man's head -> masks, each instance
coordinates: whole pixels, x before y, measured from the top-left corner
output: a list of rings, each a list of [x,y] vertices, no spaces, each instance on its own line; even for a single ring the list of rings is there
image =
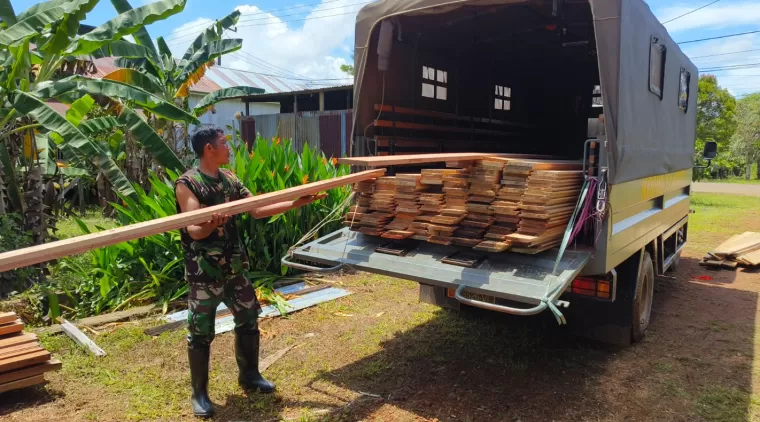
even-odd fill
[[[216,127],[203,127],[192,134],[191,141],[193,149],[200,159],[218,165],[229,164],[229,159],[230,151],[224,131]]]

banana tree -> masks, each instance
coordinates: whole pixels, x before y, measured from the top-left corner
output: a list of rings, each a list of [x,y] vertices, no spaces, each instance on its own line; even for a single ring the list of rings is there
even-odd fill
[[[126,83],[141,88],[162,98],[166,101],[181,104],[183,109],[198,117],[205,113],[211,106],[226,99],[262,93],[262,89],[246,86],[241,86],[218,90],[207,95],[191,110],[189,106],[189,96],[191,88],[203,77],[206,71],[218,57],[237,51],[242,47],[242,39],[222,39],[224,32],[233,29],[242,13],[234,12],[208,26],[190,45],[181,59],[175,58],[162,36],[157,39],[158,50],[156,50],[151,37],[144,28],[135,33],[135,45],[125,41],[110,44],[93,53],[93,57],[118,57],[116,64],[121,68],[105,76],[104,79]],[[176,149],[175,129],[173,121],[158,117],[154,122],[154,127],[163,133],[167,143]],[[120,14],[133,9],[127,0],[110,0]],[[187,125],[183,126],[186,153],[188,149],[187,136]]]
[[[118,165],[102,146],[95,143],[82,131],[81,123],[72,122],[57,113],[45,102],[54,99],[70,105],[84,94],[107,99],[119,109],[118,122],[134,131],[151,132],[153,136],[136,137],[161,166],[177,171],[185,169],[182,163],[164,143],[154,141],[158,137],[145,120],[131,108],[136,106],[160,118],[197,124],[197,117],[160,97],[139,87],[113,80],[96,80],[77,76],[56,80],[57,72],[66,61],[86,56],[111,44],[125,43],[122,38],[144,30],[144,26],[181,12],[185,8],[186,0],[160,0],[142,7],[126,11],[83,35],[78,35],[80,23],[97,4],[99,0],[53,0],[37,4],[16,16],[9,0],[0,0],[0,119],[0,150],[6,149],[5,154],[0,153],[0,162],[7,154],[7,147],[14,136],[36,132],[46,137],[51,147],[62,149],[80,159],[91,162],[106,176],[113,187],[126,196],[134,196],[133,187]],[[10,159],[3,163],[4,182],[10,187],[19,185],[13,173],[14,163]],[[21,194],[7,190],[8,197]],[[17,198],[9,198],[9,202],[22,202]],[[33,142],[34,156],[39,147]]]

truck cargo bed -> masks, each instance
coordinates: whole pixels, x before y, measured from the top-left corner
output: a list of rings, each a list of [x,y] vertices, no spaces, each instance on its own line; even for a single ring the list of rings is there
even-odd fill
[[[559,297],[582,269],[592,255],[589,251],[569,250],[565,252],[556,274],[551,274],[559,250],[553,249],[534,256],[510,252],[494,253],[481,253],[482,259],[470,268],[445,263],[440,261],[458,252],[473,254],[471,249],[413,241],[404,254],[399,256],[377,251],[378,247],[388,244],[388,239],[364,235],[344,228],[296,249],[293,254],[292,259],[331,266],[346,265],[359,270],[411,280],[426,284],[457,289],[457,300],[463,303],[513,314],[530,315],[538,313],[557,304]],[[464,291],[504,299],[519,303],[521,307],[505,307],[472,300],[464,297]],[[284,260],[284,264],[299,267],[291,261]]]

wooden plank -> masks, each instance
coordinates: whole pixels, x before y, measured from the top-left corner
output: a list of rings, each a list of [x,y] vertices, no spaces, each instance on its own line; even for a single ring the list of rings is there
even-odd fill
[[[22,321],[18,320],[11,323],[0,325],[0,335],[4,335],[16,333],[23,331],[24,325]]]
[[[49,360],[51,356],[49,352],[44,350],[13,357],[8,359],[0,359],[0,373],[30,366],[44,362]]]
[[[507,132],[483,129],[467,128],[463,127],[440,125],[405,122],[397,122],[385,120],[377,120],[373,123],[375,127],[400,129],[417,130],[431,131],[450,132],[467,133],[487,135],[514,135],[513,133]]]
[[[37,335],[30,333],[18,333],[13,335],[0,339],[0,348],[4,348],[37,341]]]
[[[485,159],[497,158],[522,160],[537,156],[528,154],[504,154],[482,153],[429,153],[427,154],[405,154],[380,157],[376,156],[360,157],[346,157],[337,159],[339,163],[353,165],[371,167],[378,167],[446,162],[457,161],[475,161]]]
[[[3,312],[5,313],[0,313],[0,324],[4,324],[13,322],[18,319],[18,316],[13,312]]]
[[[65,334],[66,334],[79,345],[86,348],[96,356],[105,356],[106,352],[104,351],[88,337],[74,325],[64,319],[60,319],[61,327]]]
[[[327,180],[310,183],[241,200],[149,221],[31,247],[21,249],[0,254],[0,272],[3,272],[88,251],[94,249],[190,226],[207,222],[213,213],[221,213],[231,215],[252,211],[262,207],[285,201],[291,200],[381,176],[385,173],[385,169],[375,169]]]
[[[743,254],[737,257],[737,260],[744,262],[748,266],[755,266],[760,265],[760,250],[755,251]]]
[[[3,384],[0,384],[0,393],[32,386],[44,383],[45,381],[44,375],[37,375],[31,377],[7,383]]]
[[[39,364],[35,365],[13,371],[0,374],[0,384],[3,384],[22,379],[27,378],[60,369],[62,365],[60,361],[52,359]]]
[[[135,317],[141,317],[149,314],[155,311],[161,310],[161,306],[153,304],[132,308],[127,310],[114,312],[96,316],[84,318],[79,320],[71,322],[76,325],[85,325],[91,327],[95,327],[109,323],[125,321]],[[62,332],[61,328],[59,324],[55,324],[47,327],[43,327],[34,330],[36,333],[55,334]]]
[[[730,239],[719,246],[719,247],[711,253],[721,258],[723,258],[734,255],[738,255],[753,251],[760,248],[760,233],[750,232],[745,232],[743,234]]]
[[[427,110],[417,109],[388,105],[383,105],[375,104],[375,111],[381,111],[391,113],[419,116],[453,120],[500,125],[522,127],[535,127],[532,125],[500,120],[467,116],[460,116],[456,114],[450,113]]]
[[[12,357],[30,353],[33,351],[44,350],[37,342],[30,342],[0,349],[0,359],[7,359]]]

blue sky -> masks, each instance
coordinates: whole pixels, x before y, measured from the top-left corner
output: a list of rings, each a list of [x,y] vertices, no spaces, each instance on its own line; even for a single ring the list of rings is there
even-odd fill
[[[205,23],[224,16],[239,7],[243,14],[237,36],[244,39],[243,50],[230,57],[223,65],[265,73],[273,73],[279,68],[310,78],[321,79],[341,78],[340,65],[350,62],[355,14],[369,0],[304,0],[300,2],[287,0],[188,0],[184,12],[150,26],[149,31],[154,38],[164,35],[174,52],[181,54],[197,32],[203,28]],[[714,4],[665,25],[674,40],[678,42],[756,30],[760,30],[760,0],[720,0]],[[681,44],[682,48],[701,70],[737,66],[760,64],[760,33],[704,42]],[[760,90],[760,66],[709,71],[717,76],[720,83],[737,96]],[[715,0],[649,0],[648,3],[659,20],[666,21]],[[97,26],[116,15],[110,0],[101,0],[97,7],[88,15],[86,23]],[[11,0],[17,13],[37,2],[32,0]],[[146,4],[151,0],[131,0],[132,5],[136,7]]]

